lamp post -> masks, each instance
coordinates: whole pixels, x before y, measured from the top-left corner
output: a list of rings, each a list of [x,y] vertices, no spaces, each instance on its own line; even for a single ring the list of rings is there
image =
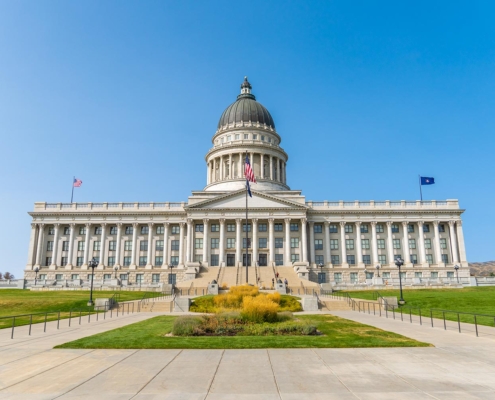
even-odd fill
[[[323,279],[323,269],[324,265],[325,264],[322,263],[318,264],[319,269],[320,267],[321,279]],[[321,283],[325,283],[323,282],[318,282]]]
[[[35,273],[35,287],[37,283],[37,277],[39,270],[39,268],[37,267],[34,269]]]
[[[171,270],[169,276],[169,284],[172,284],[173,285],[172,277],[173,273],[172,273],[174,265],[173,264],[169,264],[169,266],[168,266],[170,269]]]
[[[399,257],[397,257],[397,258],[395,261],[395,265],[398,267],[399,271],[400,289],[400,297],[399,304],[403,305],[405,302],[403,298],[402,288],[401,273],[401,267],[404,263],[404,260]]]
[[[377,275],[378,279],[380,277],[379,273],[380,265],[378,265],[380,264],[376,265]]]
[[[116,265],[114,268],[115,273],[114,278],[117,279],[117,274],[118,268]]]
[[[88,268],[89,266],[92,270],[91,278],[90,293],[90,298],[87,304],[89,306],[93,306],[94,304],[93,300],[92,299],[92,295],[94,276],[94,270],[98,265],[98,263],[94,257],[88,264]]]
[[[457,283],[459,283],[459,280],[458,271],[460,267],[457,265],[455,265],[454,268],[456,272],[457,278]]]

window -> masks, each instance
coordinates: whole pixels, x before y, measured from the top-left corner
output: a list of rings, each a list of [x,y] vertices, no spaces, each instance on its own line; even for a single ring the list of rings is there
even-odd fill
[[[49,227],[48,230],[48,235],[54,235],[55,231],[54,227]]]
[[[152,283],[154,283],[155,284],[160,282],[160,274],[152,274]]]
[[[102,227],[100,225],[99,227],[95,227],[94,232],[95,235],[101,235],[102,231]]]
[[[394,233],[399,233],[399,226],[396,224],[392,224],[391,229],[393,234]]]
[[[172,225],[171,228],[171,233],[172,235],[176,234],[180,234],[180,226],[178,225]]]
[[[386,255],[378,255],[378,260],[379,264],[383,264],[382,265],[387,263],[386,260]]]
[[[48,241],[47,244],[47,251],[53,251],[53,243],[55,242],[51,241]]]
[[[399,274],[402,279],[406,279],[406,272],[400,272],[400,274]]]
[[[370,246],[369,239],[363,239],[361,243],[362,246],[360,247],[363,249],[370,249]]]
[[[142,284],[144,280],[143,277],[144,279],[144,274],[136,274],[136,283],[138,284]]]
[[[358,281],[358,273],[354,272],[351,272],[350,275],[350,282],[353,283],[357,283]]]
[[[63,274],[56,274],[55,276],[55,280],[58,281],[64,280],[63,279]]]
[[[70,227],[64,227],[64,235],[69,235],[70,233]]]
[[[257,134],[253,134],[253,140],[257,140],[257,136],[259,136]]]
[[[239,140],[240,139],[240,135],[239,134],[235,134],[235,140]]]
[[[78,280],[79,278],[79,274],[72,274],[71,277],[72,280]]]
[[[261,140],[264,141],[265,140],[265,136],[263,135],[261,135]]]
[[[116,226],[112,226],[111,228],[110,226],[110,235],[116,235],[118,231]]]
[[[377,242],[377,248],[380,249],[385,249],[385,239],[378,239]]]
[[[349,250],[354,250],[354,240],[352,239],[346,239],[346,249]]]
[[[204,232],[204,225],[202,224],[196,224],[195,227],[195,232]]]
[[[260,223],[258,226],[258,231],[261,232],[266,232],[267,230],[267,224],[265,223]]]
[[[338,250],[339,248],[338,243],[338,239],[331,239],[330,242],[330,249],[333,250]]]
[[[334,281],[337,283],[341,283],[342,281],[342,273],[338,272],[340,273],[334,273]]]
[[[298,248],[299,246],[299,238],[291,238],[291,248]]]
[[[281,254],[275,254],[275,264],[278,266],[282,266],[283,264],[283,255]]]
[[[291,261],[292,263],[297,262],[299,262],[299,254],[291,254]]]
[[[329,225],[329,232],[332,233],[338,233],[338,230],[337,225],[333,224]]]
[[[259,238],[259,246],[260,250],[262,248],[267,248],[267,238]]]
[[[69,242],[67,241],[63,241],[62,244],[62,251],[68,251],[69,249]]]
[[[324,259],[323,255],[316,255],[315,258],[315,263],[319,265],[320,264],[324,264]]]
[[[340,260],[339,255],[331,255],[331,263],[334,264],[338,264],[336,265],[340,264]]]
[[[157,226],[156,230],[156,234],[164,234],[164,226]]]
[[[414,239],[409,239],[409,249],[416,249],[416,240]]]
[[[415,272],[415,278],[422,278],[422,272]]]
[[[345,226],[345,233],[353,233],[353,225],[347,224]]]
[[[127,251],[131,251],[132,249],[132,241],[128,241],[130,240],[124,242],[124,250]]]
[[[211,227],[210,231],[213,232],[219,232],[220,228],[219,224],[212,224]]]
[[[116,249],[116,243],[118,242],[114,241],[110,241],[108,242],[109,244],[109,251],[115,251]]]
[[[384,225],[382,224],[377,224],[376,227],[376,232],[379,233],[384,233]]]
[[[115,257],[113,256],[109,256],[108,259],[108,263],[107,263],[109,267],[111,267],[115,265]]]
[[[319,239],[315,239],[314,244],[315,246],[315,250],[323,250],[323,240]]]
[[[440,238],[440,248],[442,249],[446,249],[447,247],[447,243],[446,238]]]
[[[155,266],[162,266],[163,262],[163,256],[155,256]]]
[[[251,232],[251,224],[247,224],[247,231],[250,232]],[[243,232],[246,232],[246,224],[243,224]]]
[[[430,278],[433,279],[438,279],[438,272],[431,272],[430,274]]]
[[[179,240],[172,240],[171,243],[171,250],[174,251],[179,251],[179,242],[180,244]]]
[[[202,249],[203,247],[203,238],[195,238],[195,249]]]
[[[112,275],[110,274],[104,274],[103,277],[104,280],[110,280]]]
[[[355,256],[353,255],[347,255],[346,258],[347,263],[350,265],[355,265]]]
[[[322,226],[321,224],[317,224],[317,226],[315,223],[314,228],[314,233],[322,233]]]
[[[147,257],[145,256],[140,256],[139,259],[139,266],[146,266],[147,264]]]
[[[179,262],[179,257],[177,256],[171,256],[170,259],[170,264],[174,266],[177,266]]]
[[[52,263],[52,257],[46,257],[45,262],[45,266],[50,266]]]
[[[124,259],[124,266],[130,266],[131,262],[131,257],[129,256],[125,256]]]
[[[227,232],[235,232],[236,230],[236,225],[234,224],[227,224]]]
[[[141,229],[141,234],[148,234],[149,232],[149,227],[147,226],[142,226]]]
[[[100,251],[101,249],[101,241],[94,241],[93,244],[93,250],[96,251]]]
[[[430,231],[430,225],[428,224],[424,224],[423,227],[423,232],[425,233],[429,233]]]
[[[370,255],[363,255],[363,262],[365,265],[369,265],[371,264],[371,260]]]
[[[76,266],[82,266],[83,264],[83,257],[77,257],[76,262]]]
[[[249,136],[248,134],[244,134],[244,140],[248,140]]]
[[[148,241],[146,240],[141,240],[140,243],[140,251],[147,251],[148,249]]]
[[[290,231],[295,232],[295,231],[299,231],[299,225],[296,223],[291,223],[290,226]]]
[[[68,257],[61,257],[61,266],[66,266],[68,263]]]
[[[425,249],[431,249],[431,239],[427,238],[429,239],[425,239],[424,241],[425,245]]]
[[[382,278],[386,279],[390,279],[390,272],[383,272],[382,274]]]
[[[219,248],[219,239],[217,238],[212,238],[211,241],[211,248],[213,249],[215,248]]]
[[[227,135],[226,138],[226,140],[227,142],[231,141],[231,135]]]
[[[362,224],[360,230],[361,233],[368,233],[369,231],[369,226],[366,224]]]
[[[414,233],[414,225],[412,224],[408,224],[408,233]]]
[[[399,249],[401,248],[400,243],[400,239],[393,239],[393,248],[395,249]]]
[[[157,240],[155,243],[155,250],[158,251],[163,251],[164,249],[164,241],[162,240]]]
[[[283,248],[283,238],[275,238],[275,248]]]
[[[441,257],[442,258],[442,262],[447,264],[448,262],[448,254],[442,254]]]
[[[133,227],[131,226],[126,226],[125,229],[125,233],[126,235],[133,234]]]
[[[251,248],[251,239],[249,238],[247,239],[248,247],[249,248]],[[245,250],[246,246],[246,238],[243,238],[243,247]]]
[[[445,226],[444,224],[440,224],[438,225],[439,231],[440,232],[445,232]]]
[[[281,223],[275,223],[274,226],[274,231],[281,232],[283,231],[283,224]]]
[[[235,238],[227,238],[227,249],[231,249],[235,248]]]
[[[417,264],[417,255],[415,254],[411,254],[410,257],[410,262],[413,264]]]
[[[78,241],[78,251],[84,251],[85,247],[85,242],[83,241]]]
[[[448,271],[447,274],[447,278],[454,278],[454,272],[452,271]]]
[[[210,265],[213,266],[219,266],[219,255],[216,255],[212,254],[211,257],[211,261]]]
[[[426,262],[430,264],[433,264],[433,258],[432,254],[426,254]]]

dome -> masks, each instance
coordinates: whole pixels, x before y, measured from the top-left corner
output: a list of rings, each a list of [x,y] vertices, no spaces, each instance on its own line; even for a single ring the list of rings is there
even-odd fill
[[[272,117],[266,108],[258,102],[253,94],[251,94],[251,85],[245,76],[244,81],[241,85],[241,94],[237,96],[237,100],[226,108],[221,117],[218,124],[218,129],[233,124],[237,125],[237,123],[248,123],[264,125],[265,124],[275,130],[275,125]]]

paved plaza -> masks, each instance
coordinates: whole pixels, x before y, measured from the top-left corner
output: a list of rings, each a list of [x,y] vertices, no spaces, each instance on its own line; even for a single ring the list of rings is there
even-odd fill
[[[30,336],[20,330],[12,341],[7,329],[0,332],[0,399],[233,399],[394,399],[495,399],[495,338],[489,336],[477,338],[471,334],[461,334],[350,311],[341,311],[334,314],[412,337],[436,345],[431,348],[303,349],[217,350],[86,350],[52,349],[58,344],[146,319],[158,314],[139,313],[69,327],[66,320],[57,331],[55,323],[49,323],[47,333],[36,327]]]

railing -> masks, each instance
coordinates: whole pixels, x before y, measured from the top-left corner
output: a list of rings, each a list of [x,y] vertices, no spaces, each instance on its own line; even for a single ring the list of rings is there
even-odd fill
[[[156,203],[152,202],[148,203],[137,202],[127,203],[123,202],[119,203],[106,203],[108,202],[100,203],[51,203],[39,202],[35,204],[35,210],[48,210],[52,211],[69,209],[78,210],[82,209],[103,211],[110,209],[117,209],[124,210],[133,209],[140,210],[140,209],[148,211],[151,209],[158,210],[164,210],[174,208],[182,208],[188,203],[184,202],[166,202]]]
[[[383,201],[327,201],[309,201],[305,204],[310,207],[331,209],[360,208],[417,208],[441,208],[458,209],[459,207],[458,200],[454,199],[448,199],[450,200],[436,201],[435,200],[429,201],[422,201],[418,200],[414,201],[408,201],[404,200],[394,201],[387,200]]]

